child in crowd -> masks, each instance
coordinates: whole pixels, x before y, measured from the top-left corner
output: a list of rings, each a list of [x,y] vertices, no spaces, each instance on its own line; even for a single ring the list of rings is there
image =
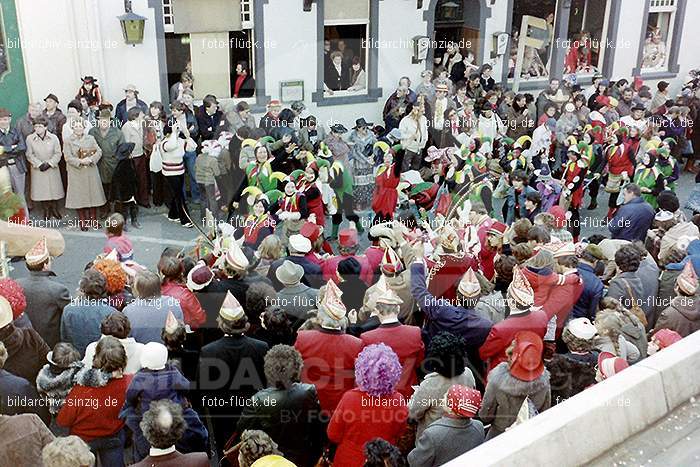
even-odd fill
[[[47,356],[48,363],[42,368],[37,376],[36,382],[38,391],[41,396],[49,401],[48,408],[52,418],[51,425],[52,431],[57,434],[61,434],[54,430],[61,430],[55,423],[55,417],[58,413],[63,405],[66,397],[76,383],[76,375],[83,366],[79,353],[71,344],[60,342],[54,346],[53,351],[49,352]],[[67,429],[65,434],[68,434]]]
[[[218,202],[216,198],[216,177],[220,177],[220,172],[218,158],[222,150],[222,146],[218,141],[212,140],[207,140],[202,143],[202,152],[197,158],[195,165],[195,175],[201,196],[202,219],[204,217],[205,209],[209,209],[216,220],[219,218],[219,211]]]
[[[114,213],[109,216],[105,222],[105,233],[107,237],[107,241],[102,251],[108,254],[113,250],[117,250],[119,261],[122,262],[133,260],[133,246],[131,241],[124,232],[125,228],[125,220],[122,214],[118,213]]]

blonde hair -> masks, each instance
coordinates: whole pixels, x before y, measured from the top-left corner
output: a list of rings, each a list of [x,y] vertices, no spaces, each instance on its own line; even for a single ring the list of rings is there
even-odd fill
[[[282,244],[281,239],[276,235],[268,235],[263,239],[258,248],[258,252],[261,259],[275,260],[281,258],[284,253],[284,248]]]
[[[44,447],[42,451],[42,459],[44,467],[92,467],[95,463],[95,457],[86,443],[78,436],[72,435],[65,437],[58,437]]]

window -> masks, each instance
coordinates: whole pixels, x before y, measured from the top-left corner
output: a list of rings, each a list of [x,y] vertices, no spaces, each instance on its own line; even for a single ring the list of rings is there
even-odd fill
[[[324,97],[367,94],[367,79],[368,57],[366,45],[369,31],[369,0],[364,0],[349,2],[342,0],[326,0],[324,4],[324,15],[323,32],[324,36],[323,71]]]
[[[513,78],[517,68],[520,73],[520,77],[524,79],[537,78],[548,78],[550,73],[549,67],[554,43],[554,27],[556,4],[556,0],[516,0],[513,7],[512,17],[511,44],[508,78]],[[525,45],[521,62],[517,64],[518,50],[521,35],[533,39],[538,45]],[[523,17],[533,18],[534,20],[523,24]],[[524,24],[527,30],[521,31]]]
[[[643,71],[654,71],[667,70],[669,66],[669,59],[677,6],[677,0],[649,0],[649,9],[647,20],[646,36],[644,41],[640,66]]]
[[[164,33],[174,33],[174,19],[172,5],[172,0],[162,0],[163,13]]]
[[[605,39],[604,24],[607,0],[574,0],[571,3],[567,39],[564,43],[559,45],[567,49],[564,65],[564,74],[579,73],[593,73],[602,69],[603,49],[605,45]]]

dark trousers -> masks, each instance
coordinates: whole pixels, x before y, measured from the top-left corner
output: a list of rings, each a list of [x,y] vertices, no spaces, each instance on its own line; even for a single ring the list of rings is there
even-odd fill
[[[153,191],[153,201],[154,205],[159,206],[169,203],[171,195],[170,196],[168,185],[162,172],[151,172],[151,184]]]
[[[148,159],[144,154],[143,156],[137,157],[133,159],[135,172],[137,177],[137,184],[136,201],[139,205],[150,208],[148,183],[149,175]]]
[[[597,197],[599,192],[600,184],[600,179],[595,179],[589,184],[588,188],[591,201],[592,204],[597,204]]]
[[[169,210],[168,217],[171,219],[179,219],[182,226],[190,222],[185,212],[186,208],[185,201],[182,189],[184,182],[184,175],[175,175],[173,176],[166,176],[165,178],[172,194],[172,197],[169,204]]]
[[[421,154],[406,150],[404,153],[404,157],[402,165],[402,172],[405,172],[409,170],[419,170],[421,163]]]
[[[215,184],[198,184],[199,192],[200,194],[202,219],[204,219],[205,209],[209,209],[214,217],[214,219],[220,219],[219,204],[216,199],[215,188]]]
[[[124,466],[124,445],[126,437],[123,429],[110,437],[97,438],[87,443],[101,466],[106,467],[119,467]]]
[[[133,201],[128,202],[115,202],[115,210],[117,210],[121,213],[125,220],[130,217],[132,223],[138,220],[138,212],[139,212],[137,203]],[[129,217],[127,217],[127,212],[128,210]]]
[[[354,211],[354,199],[353,195],[349,194],[345,194],[341,202],[337,212],[332,217],[332,222],[334,225],[338,225],[342,223],[343,213],[347,220],[355,222],[355,223],[359,230],[361,227],[359,224],[359,217]]]

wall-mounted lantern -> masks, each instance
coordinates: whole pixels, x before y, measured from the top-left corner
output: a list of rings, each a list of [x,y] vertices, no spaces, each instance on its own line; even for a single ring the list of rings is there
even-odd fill
[[[143,43],[145,24],[146,18],[137,14],[132,11],[131,0],[124,0],[125,14],[118,17],[120,22],[124,39],[126,44],[134,45]]]

